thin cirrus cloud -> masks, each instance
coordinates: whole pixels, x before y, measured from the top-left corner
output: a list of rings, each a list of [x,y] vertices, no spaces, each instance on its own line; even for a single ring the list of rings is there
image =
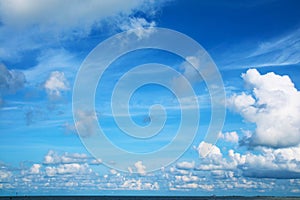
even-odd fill
[[[299,53],[300,49],[300,43],[299,39],[300,35],[300,29],[296,29],[289,32],[283,35],[267,40],[261,41],[254,45],[244,45],[248,47],[246,48],[242,48],[245,51],[239,52],[229,52],[227,55],[225,52],[226,58],[222,64],[224,69],[248,68],[255,67],[282,66],[287,65],[294,65],[300,63],[300,57]],[[244,46],[240,43],[240,47],[236,49],[240,49]],[[234,55],[234,57],[231,56]]]

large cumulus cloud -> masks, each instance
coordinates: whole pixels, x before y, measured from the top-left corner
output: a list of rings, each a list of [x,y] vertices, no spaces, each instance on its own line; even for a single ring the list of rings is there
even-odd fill
[[[253,146],[265,146],[277,148],[295,146],[300,143],[300,92],[295,87],[289,76],[285,75],[284,76],[278,75],[272,72],[262,75],[255,69],[249,69],[242,77],[245,83],[251,90],[249,93],[234,94],[228,101],[228,105],[242,116],[246,120],[250,122],[255,123],[256,127],[255,131],[245,142]]]

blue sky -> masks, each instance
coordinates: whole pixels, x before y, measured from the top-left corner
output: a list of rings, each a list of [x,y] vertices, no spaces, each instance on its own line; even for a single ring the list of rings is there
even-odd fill
[[[0,195],[31,194],[78,194],[217,195],[300,195],[300,41],[300,4],[297,0],[229,1],[108,1],[71,1],[2,0],[0,7]],[[195,54],[181,57],[172,52],[152,48],[133,51],[119,57],[104,71],[95,92],[95,110],[74,109],[74,93],[82,95],[77,100],[85,100],[85,92],[90,90],[90,84],[80,85],[83,93],[76,93],[77,74],[88,62],[91,55],[101,58],[116,53],[109,48],[122,49],[123,45],[133,46],[157,33],[158,27],[170,29],[184,34],[200,44],[210,57]],[[113,46],[90,53],[98,44],[124,31],[136,39]],[[119,123],[125,122],[128,116],[138,125],[151,128],[125,133]],[[132,95],[128,102],[123,102],[130,88],[139,81],[155,82],[139,87]],[[113,146],[105,146],[98,142],[98,124]],[[208,65],[207,76],[197,74],[191,65],[196,66]],[[154,130],[163,121],[163,128],[151,137],[142,139],[138,137]],[[224,88],[214,87],[218,80],[210,74],[212,68],[221,77]],[[185,115],[187,119],[182,137],[175,137]],[[149,107],[159,103],[164,109],[166,118],[157,106],[149,113]],[[87,82],[94,79],[97,73],[83,76],[82,80]],[[212,99],[215,93],[221,97],[223,90],[226,98],[216,102]],[[205,139],[207,135],[218,135],[217,143]],[[114,87],[123,79],[128,80],[129,85],[121,85],[119,90]],[[188,81],[194,92],[193,96],[187,95],[188,87],[184,80]],[[179,41],[175,43],[188,52],[187,43]],[[210,126],[212,119],[222,123],[220,131],[214,123]],[[164,150],[172,142],[176,148]],[[124,154],[117,153],[112,147],[123,150]],[[164,87],[155,83],[160,81],[169,85]],[[222,108],[226,108],[226,115],[222,118]],[[219,115],[213,115],[214,104]],[[116,106],[117,113],[113,113],[111,106]],[[199,114],[200,119],[195,127],[194,123]],[[115,104],[110,98],[116,93]],[[146,153],[157,152],[148,158]],[[124,127],[130,129],[129,123],[125,123]],[[202,59],[211,57],[211,62]],[[90,147],[91,143],[97,152]],[[128,107],[129,114],[125,112]]]

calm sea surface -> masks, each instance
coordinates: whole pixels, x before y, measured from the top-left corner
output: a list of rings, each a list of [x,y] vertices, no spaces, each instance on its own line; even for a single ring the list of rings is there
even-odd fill
[[[150,200],[215,200],[267,200],[282,200],[280,199],[289,200],[300,200],[300,197],[242,197],[236,196],[216,197],[212,196],[202,197],[196,197],[186,196],[182,197],[168,196],[16,196],[12,197],[0,197],[0,200],[11,200],[15,199],[18,200],[40,200],[38,199],[45,200],[74,200],[72,199],[79,200],[111,200],[109,199],[118,200],[137,200],[141,199]]]

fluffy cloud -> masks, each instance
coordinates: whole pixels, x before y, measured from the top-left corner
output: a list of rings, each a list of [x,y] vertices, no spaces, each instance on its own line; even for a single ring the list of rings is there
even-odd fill
[[[194,161],[190,162],[185,161],[181,162],[180,162],[176,164],[176,166],[178,169],[182,169],[186,170],[193,169],[195,166],[195,162]]]
[[[242,170],[244,175],[246,176],[258,178],[279,178],[283,179],[294,178],[300,178],[300,146],[294,147],[278,149],[262,148],[262,154],[257,155],[249,153],[245,155],[245,163],[239,166]]]
[[[55,71],[53,72],[51,72],[51,73],[47,80],[44,84],[44,88],[46,89],[47,93],[51,99],[56,99],[60,97],[62,92],[65,91],[69,90],[68,82],[63,72]]]
[[[148,173],[142,176],[132,173],[123,173],[112,169],[111,173],[105,174],[110,170],[102,171],[99,173],[95,173],[96,168],[91,168],[90,164],[94,159],[89,159],[85,162],[63,163],[65,155],[80,157],[86,157],[85,154],[76,154],[67,153],[59,154],[50,150],[51,157],[57,157],[47,164],[43,163],[40,164],[36,163],[30,166],[22,166],[22,170],[15,170],[15,168],[8,167],[0,163],[0,178],[2,181],[0,185],[1,190],[5,192],[13,189],[17,189],[31,195],[36,188],[53,194],[60,190],[73,193],[75,190],[79,192],[96,192],[100,190],[156,190],[160,189],[163,191],[177,190],[184,191],[198,191],[219,193],[218,191],[238,192],[242,190],[245,192],[261,192],[271,194],[275,191],[284,191],[288,188],[296,193],[298,192],[300,181],[294,174],[299,171],[299,147],[289,148],[276,150],[269,148],[260,148],[261,154],[253,154],[248,152],[243,155],[230,149],[227,154],[217,153],[218,159],[214,160],[213,154],[202,159],[200,163],[196,164],[197,169],[183,170],[173,166],[164,169],[154,173]],[[278,185],[277,178],[288,178],[294,175],[293,179],[287,180],[282,179]],[[142,162],[137,162],[136,167],[144,169]],[[263,172],[259,170],[268,171],[267,176],[259,176]],[[179,162],[183,165],[187,165],[189,163]],[[290,174],[284,172],[289,169]]]
[[[209,156],[209,157],[216,156],[220,156],[221,154],[221,153],[220,149],[216,146],[212,144],[204,142],[201,142],[198,147],[197,150],[200,157],[204,157]]]
[[[138,174],[142,176],[146,175],[146,168],[142,163],[142,161],[137,161],[134,165]]]
[[[143,18],[129,18],[131,19],[127,22],[121,25],[120,26],[121,30],[126,31],[130,30],[129,31],[129,33],[133,33],[139,38],[137,39],[141,39],[148,36],[152,33],[153,33],[154,29],[153,29],[156,25],[157,24],[153,21],[149,22],[145,19]]]
[[[237,133],[238,132],[233,131],[233,132],[220,133],[220,136],[218,136],[228,142],[234,143],[238,143],[239,139],[239,137]]]
[[[31,168],[30,169],[30,173],[33,174],[39,174],[40,172],[41,165],[39,164],[33,164]]]
[[[150,182],[142,182],[142,180],[141,179],[135,180],[137,179],[127,179],[129,180],[125,180],[123,184],[122,183],[121,188],[124,188],[132,190],[158,190],[159,188],[159,186],[157,182],[152,183]]]
[[[58,164],[62,163],[66,164],[71,163],[84,163],[86,162],[91,158],[86,155],[87,154],[71,153],[65,153],[62,155],[57,154],[57,152],[51,150],[45,155],[44,160],[44,164]],[[91,162],[96,162],[94,161],[93,161]],[[92,164],[97,164],[95,163],[94,163]]]
[[[45,169],[47,175],[50,176],[54,176],[58,174],[78,174],[87,173],[91,172],[91,170],[87,164],[71,163],[67,164],[61,164],[57,166],[47,166]]]
[[[281,76],[272,72],[262,75],[255,69],[249,69],[242,77],[247,85],[251,88],[251,94],[242,93],[233,95],[228,101],[228,105],[234,110],[239,113],[248,121],[256,124],[256,129],[253,135],[246,141],[251,145],[255,145],[268,146],[276,148],[294,146],[300,143],[300,96],[300,92],[295,87],[289,76]]]
[[[202,156],[201,162],[197,167],[196,165],[195,170],[206,171],[210,171],[214,172],[216,170],[234,170],[236,169],[238,165],[243,164],[244,156],[238,153],[236,153],[232,150],[229,150],[228,153],[228,159],[224,158],[224,157],[220,150],[217,146],[210,144],[210,145],[214,147],[214,151],[212,151],[205,157],[203,158]],[[205,144],[209,145],[208,143]]]
[[[195,167],[196,170],[201,171],[210,171],[213,176],[218,178],[227,177],[235,177],[235,174],[242,174],[246,177],[257,178],[268,178],[281,179],[300,178],[300,146],[294,147],[283,148],[275,149],[267,147],[261,147],[256,149],[258,153],[247,152],[242,154],[230,149],[226,155],[222,154],[219,148],[214,145],[215,152],[210,153],[206,157],[201,159],[201,163]]]
[[[0,172],[0,178],[2,181],[6,180],[12,176],[12,173],[9,171],[1,169]]]

